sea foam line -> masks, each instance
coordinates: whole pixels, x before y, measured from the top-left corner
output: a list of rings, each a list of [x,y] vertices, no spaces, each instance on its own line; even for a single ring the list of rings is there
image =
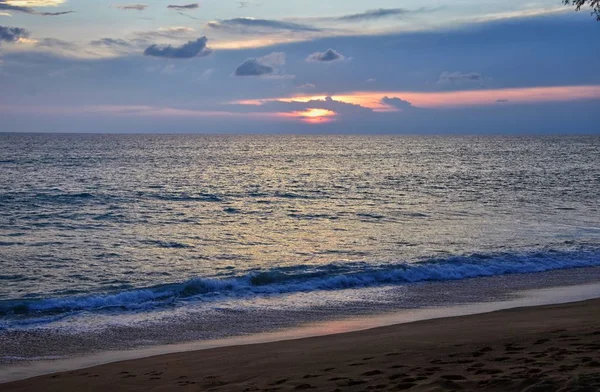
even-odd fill
[[[304,265],[260,271],[250,271],[242,275],[226,277],[196,278],[187,281],[113,293],[28,300],[0,301],[0,315],[19,318],[59,315],[72,312],[87,311],[151,309],[194,300],[206,300],[221,296],[248,296],[270,294],[282,294],[323,290],[335,290],[430,281],[444,281],[510,274],[532,273],[563,269],[600,266],[600,250],[556,251],[524,252],[455,256],[412,263],[380,264],[376,265],[365,263],[336,263],[319,266],[308,266]]]

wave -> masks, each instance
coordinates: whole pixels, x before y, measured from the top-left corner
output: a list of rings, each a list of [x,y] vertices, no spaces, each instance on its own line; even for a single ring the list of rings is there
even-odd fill
[[[27,300],[0,301],[0,315],[20,318],[57,315],[81,311],[130,310],[149,309],[173,305],[195,300],[205,300],[221,296],[251,296],[269,294],[280,294],[326,290],[337,290],[432,281],[444,281],[510,274],[523,274],[565,269],[600,266],[600,250],[562,251],[551,250],[545,251],[485,254],[474,254],[426,260],[412,263],[380,264],[376,265],[363,262],[315,266],[303,265],[276,268],[269,270],[255,270],[236,276],[201,278],[126,291],[93,295]]]

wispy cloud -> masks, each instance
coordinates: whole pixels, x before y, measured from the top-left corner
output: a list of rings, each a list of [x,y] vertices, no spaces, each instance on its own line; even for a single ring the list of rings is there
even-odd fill
[[[37,40],[36,46],[43,47],[53,48],[57,48],[73,50],[78,46],[70,42],[54,38],[44,38],[38,41]]]
[[[174,26],[172,27],[161,27],[156,30],[150,31],[138,32],[134,34],[137,38],[144,40],[153,40],[157,38],[167,38],[171,39],[184,38],[192,38],[193,36],[197,36],[194,29],[189,27],[181,26]]]
[[[90,44],[93,46],[119,47],[131,47],[132,45],[131,43],[125,40],[121,39],[106,38],[102,38],[100,39],[91,41]]]
[[[180,5],[169,5],[166,7],[170,9],[183,10],[188,10],[200,8],[198,3],[190,3],[192,4]]]
[[[382,8],[378,9],[368,10],[362,13],[353,14],[345,15],[335,18],[336,20],[341,21],[350,22],[354,22],[379,19],[389,17],[404,15],[412,11],[401,8],[385,9]]]
[[[477,83],[482,83],[484,79],[482,75],[478,73],[474,72],[452,72],[444,71],[439,77],[437,84],[443,84],[447,85],[450,84],[454,84]]]
[[[123,4],[121,5],[115,5],[115,9],[116,8],[123,10],[131,10],[142,11],[149,7],[147,4]]]
[[[277,20],[258,19],[247,17],[240,18],[236,18],[226,20],[212,21],[207,24],[207,27],[214,29],[224,30],[235,33],[245,33],[249,31],[256,32],[261,32],[266,30],[275,31],[309,32],[316,32],[323,31],[323,29],[307,25],[296,23]]]
[[[58,16],[72,13],[75,11],[47,12],[40,12],[35,10],[34,7],[49,7],[61,5],[66,0],[0,0],[0,11],[12,11],[24,13],[32,15],[49,16]]]

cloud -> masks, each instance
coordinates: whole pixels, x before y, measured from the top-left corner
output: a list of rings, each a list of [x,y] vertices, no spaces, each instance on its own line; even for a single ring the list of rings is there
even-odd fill
[[[328,49],[327,51],[323,52],[316,52],[308,56],[306,59],[307,62],[332,62],[346,59],[342,54],[332,49]]]
[[[166,7],[170,9],[183,10],[187,10],[200,8],[198,3],[190,3],[192,4],[182,5],[169,5]]]
[[[411,103],[405,100],[403,100],[397,97],[391,97],[385,96],[381,99],[381,103],[385,105],[401,111],[412,109],[413,107]]]
[[[148,6],[147,4],[124,4],[122,5],[116,5],[115,7],[122,10],[134,10],[141,11],[145,10]]]
[[[388,17],[402,15],[408,13],[409,11],[401,8],[387,9],[379,8],[381,9],[368,10],[362,13],[353,14],[337,17],[336,20],[348,22],[353,22],[378,19]]]
[[[246,60],[236,68],[235,73],[234,71],[235,76],[258,76],[269,75],[274,72],[274,67],[264,64],[262,64],[258,58],[251,58]]]
[[[255,106],[248,108],[255,111],[289,113],[302,112],[311,109],[321,109],[333,112],[337,115],[347,116],[371,114],[374,110],[360,105],[336,100],[329,96],[322,99],[313,99],[306,101],[285,101],[277,100],[264,102],[258,107]]]
[[[202,57],[210,55],[213,51],[207,47],[207,38],[204,36],[194,41],[190,41],[180,46],[166,45],[160,45],[154,44],[145,49],[144,55],[148,56],[185,59],[196,57]]]
[[[239,65],[234,72],[234,76],[270,76],[272,75],[285,76],[282,68],[286,63],[285,53],[281,52],[274,52],[270,54],[259,58],[249,58]]]
[[[12,17],[13,16],[9,13],[5,12],[0,12],[0,16]]]
[[[18,6],[41,7],[49,7],[58,6],[66,2],[66,0],[3,0],[5,3]]]
[[[134,34],[142,40],[153,40],[157,38],[168,38],[172,39],[181,38],[189,38],[197,36],[194,29],[189,27],[179,26],[172,27],[161,27],[157,30],[152,31],[138,32]]]
[[[203,72],[202,73],[198,79],[204,81],[206,81],[210,79],[214,72],[214,70],[215,69],[211,68],[209,69],[208,69]]]
[[[89,43],[93,46],[118,47],[129,47],[133,46],[129,42],[122,39],[104,38],[100,38],[102,39],[92,41]]]
[[[232,32],[246,32],[249,30],[274,30],[281,31],[304,32],[318,32],[323,30],[321,29],[306,25],[290,22],[275,20],[248,18],[250,17],[241,17],[232,19],[216,21],[212,21],[207,24],[207,27],[214,29],[226,30]]]
[[[57,16],[69,14],[76,12],[74,11],[64,11],[60,12],[38,12],[37,15],[46,16]]]
[[[43,47],[57,48],[66,49],[75,49],[77,46],[73,43],[58,39],[52,38],[46,38],[39,40],[36,44],[36,46]]]
[[[499,103],[506,103],[510,101],[507,99],[497,99],[496,102]]]
[[[441,73],[437,82],[439,84],[461,84],[470,83],[483,82],[483,78],[481,74],[472,72],[468,73],[458,72],[446,72]]]
[[[20,39],[29,37],[29,31],[23,28],[0,26],[0,44],[3,42],[7,42],[9,43],[16,42]]]
[[[307,83],[300,85],[295,88],[302,89],[312,89],[316,88],[316,85],[311,83]]]
[[[60,4],[64,3],[64,0],[26,0],[22,1],[6,0],[0,0],[0,11],[12,11],[24,13],[33,15],[48,16],[56,16],[68,14],[74,11],[50,12],[38,12],[31,7],[37,7],[56,6]]]

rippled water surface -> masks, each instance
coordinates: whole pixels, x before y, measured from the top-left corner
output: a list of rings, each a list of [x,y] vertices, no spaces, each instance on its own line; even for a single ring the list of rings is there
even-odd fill
[[[169,318],[203,303],[213,311],[219,307],[282,300],[288,310],[301,303],[304,309],[319,305],[319,296],[305,297],[312,292],[337,292],[329,304],[355,295],[366,301],[382,299],[369,289],[423,282],[600,266],[600,137],[291,137],[100,135],[0,135],[0,328],[49,327],[66,319],[73,323],[108,312],[144,310],[150,314],[169,312]]]

